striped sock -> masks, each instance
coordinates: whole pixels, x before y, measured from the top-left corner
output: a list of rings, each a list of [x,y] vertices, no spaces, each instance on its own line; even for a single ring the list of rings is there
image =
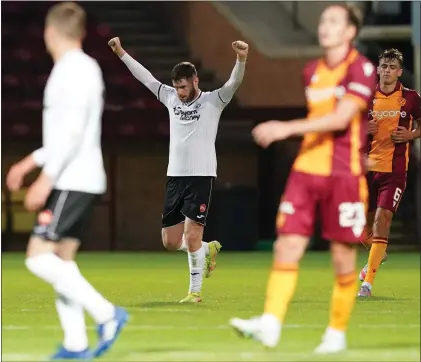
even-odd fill
[[[276,316],[282,324],[289,304],[295,291],[298,277],[298,264],[294,263],[274,263],[267,288],[267,292],[264,313]]]
[[[367,273],[365,278],[364,283],[368,284],[371,286],[373,285],[376,275],[386,251],[388,242],[388,238],[377,237],[373,237],[373,241],[369,256]]]
[[[343,275],[337,275],[333,291],[331,304],[329,326],[335,330],[344,331],[346,330],[351,314],[355,304],[357,287],[357,274],[354,272]]]

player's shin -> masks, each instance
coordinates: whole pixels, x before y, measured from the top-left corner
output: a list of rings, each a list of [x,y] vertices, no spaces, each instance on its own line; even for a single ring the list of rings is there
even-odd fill
[[[86,350],[88,347],[88,340],[85,321],[84,311],[82,306],[75,303],[63,296],[64,295],[57,294],[56,299],[56,308],[64,334],[64,341],[63,346],[67,351],[80,352]],[[79,269],[74,261],[65,261],[66,267],[75,270],[79,274]]]
[[[264,316],[266,317],[270,315],[275,316],[281,324],[283,323],[289,303],[292,298],[295,291],[298,278],[299,261],[304,253],[305,248],[307,244],[306,238],[296,236],[279,237],[275,245],[275,258],[267,287],[266,302],[265,301]]]
[[[332,246],[333,260],[336,276],[332,296],[329,323],[329,329],[336,331],[345,332],[353,309],[355,304],[357,287],[357,275],[355,269],[357,250],[347,245],[336,243]]]
[[[63,346],[66,350],[74,352],[82,352],[88,348],[88,337],[87,337],[83,306],[74,303],[62,295],[57,295],[56,300],[56,308],[64,334],[64,339]]]
[[[380,266],[385,255],[388,243],[388,239],[386,238],[374,237],[372,247],[371,246],[368,262],[367,272],[364,281],[363,286],[366,286],[371,289],[371,287],[373,284],[378,270]]]
[[[355,304],[357,287],[357,276],[355,271],[346,274],[336,275],[336,277],[332,295],[330,315],[329,323],[329,327],[335,330],[344,332],[347,328],[350,317]]]
[[[198,250],[192,252],[188,251],[188,258],[190,274],[190,280],[189,293],[200,293],[202,286],[204,268],[206,255],[205,254],[205,250],[202,245]]]
[[[52,285],[57,292],[73,302],[82,306],[93,318],[99,324],[105,323],[114,317],[114,306],[98,293],[75,268],[67,268],[65,262],[53,253],[43,253],[38,255],[27,258],[26,263],[27,268],[34,274]]]

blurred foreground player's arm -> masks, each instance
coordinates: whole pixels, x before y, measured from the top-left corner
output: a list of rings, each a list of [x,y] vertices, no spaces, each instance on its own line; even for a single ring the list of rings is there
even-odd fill
[[[35,151],[24,158],[12,166],[9,171],[6,178],[6,184],[10,191],[17,191],[21,188],[23,181],[24,177],[38,167],[42,167],[45,163],[46,153],[44,148],[40,148]]]
[[[226,83],[222,87],[216,91],[218,96],[219,101],[224,105],[228,104],[231,100],[233,96],[241,84],[244,77],[246,60],[247,60],[248,51],[249,47],[248,44],[242,41],[236,41],[232,43],[232,46],[237,55],[237,59],[235,65],[233,69],[230,77]]]
[[[123,61],[134,77],[142,83],[164,104],[166,104],[167,97],[170,92],[175,90],[173,88],[168,86],[164,85],[153,76],[150,71],[138,62],[125,51],[122,46],[119,38],[115,37],[110,40],[108,44],[116,55]]]
[[[292,136],[301,135],[312,132],[327,132],[342,131],[346,129],[353,118],[359,113],[365,110],[372,98],[376,85],[376,75],[374,66],[368,62],[355,62],[349,66],[347,81],[345,85],[345,94],[342,98],[333,112],[318,118],[293,120],[288,122],[270,121],[258,125],[253,131],[253,135],[257,143],[264,147],[269,146],[272,142],[285,139]]]

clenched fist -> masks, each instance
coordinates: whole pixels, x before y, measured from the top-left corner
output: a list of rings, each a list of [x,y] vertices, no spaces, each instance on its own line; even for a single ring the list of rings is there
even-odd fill
[[[237,54],[237,56],[240,61],[244,61],[247,59],[248,51],[249,47],[248,44],[242,41],[234,41],[232,44],[232,46],[234,50]]]
[[[110,40],[109,40],[108,44],[111,48],[113,52],[121,58],[123,55],[124,57],[125,52],[121,45],[121,43],[119,37],[115,37]]]

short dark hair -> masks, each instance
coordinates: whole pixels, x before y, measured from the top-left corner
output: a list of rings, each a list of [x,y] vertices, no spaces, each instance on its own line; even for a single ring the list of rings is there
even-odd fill
[[[338,6],[342,8],[346,11],[348,23],[356,28],[356,36],[357,38],[361,30],[363,23],[363,15],[361,10],[357,6],[349,4],[340,4],[338,5],[331,5],[334,6]]]
[[[402,68],[403,64],[403,54],[398,49],[392,48],[391,49],[387,49],[382,52],[379,56],[379,63],[382,59],[385,60],[396,60],[398,61],[401,68]]]
[[[182,80],[183,79],[189,79],[195,76],[197,76],[197,72],[195,67],[193,63],[187,62],[182,62],[174,66],[173,71],[172,69],[171,77],[173,81],[178,82]]]
[[[82,7],[77,4],[73,2],[63,2],[55,5],[50,8],[47,14],[46,19],[46,26],[52,25],[57,28],[59,32],[68,37],[74,39],[80,40],[84,38],[86,30],[86,13]]]

